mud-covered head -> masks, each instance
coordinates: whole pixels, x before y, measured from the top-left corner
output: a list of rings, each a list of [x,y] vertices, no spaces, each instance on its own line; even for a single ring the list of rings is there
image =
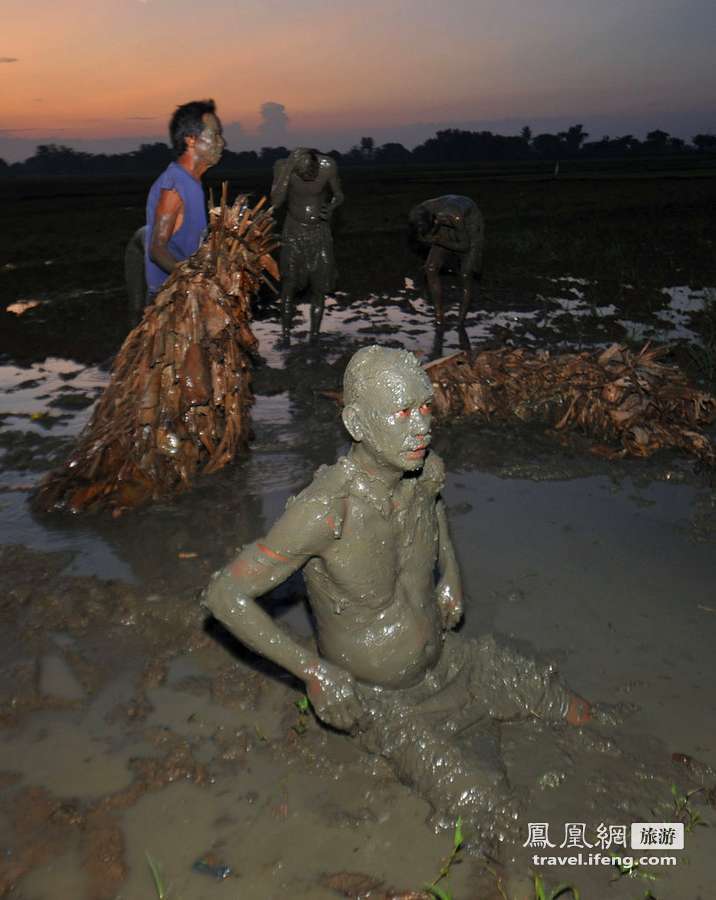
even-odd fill
[[[315,149],[307,148],[298,148],[296,152],[296,160],[294,168],[295,173],[305,181],[313,181],[319,176],[320,166],[319,154]]]
[[[422,467],[430,440],[433,389],[430,380],[414,355],[407,351],[373,345],[357,352],[350,360],[344,375],[344,424],[363,456],[367,455],[374,464],[403,472],[416,470]]]
[[[407,242],[409,249],[420,256],[425,257],[431,245],[430,239],[435,229],[435,218],[433,212],[422,202],[411,209],[408,217]]]
[[[425,240],[434,229],[435,221],[435,217],[431,209],[422,203],[412,208],[409,214],[408,220],[409,238],[413,241],[421,242]]]

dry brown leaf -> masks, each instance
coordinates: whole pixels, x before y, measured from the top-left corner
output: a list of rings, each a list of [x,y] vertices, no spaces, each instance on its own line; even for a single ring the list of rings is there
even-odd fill
[[[712,423],[716,417],[716,397],[687,384],[685,375],[675,366],[655,361],[666,353],[668,348],[646,346],[636,354],[616,344],[603,351],[552,355],[545,351],[506,348],[478,353],[471,363],[466,354],[458,353],[429,363],[425,368],[434,388],[434,410],[438,418],[446,419],[475,415],[486,419],[548,422],[556,431],[576,427],[596,440],[595,453],[613,458],[627,453],[646,457],[662,447],[681,448],[710,464],[716,463],[716,452],[709,438],[694,429]]]

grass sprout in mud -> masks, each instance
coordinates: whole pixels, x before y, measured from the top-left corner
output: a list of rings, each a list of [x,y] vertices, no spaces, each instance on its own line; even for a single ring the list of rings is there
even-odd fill
[[[307,696],[304,695],[294,702],[298,712],[298,717],[295,723],[291,726],[293,731],[298,735],[304,734],[307,729],[310,716],[310,702]]]
[[[638,879],[649,882],[657,882],[658,876],[653,873],[636,861],[625,862],[622,858],[612,853],[612,865],[617,869],[617,874],[612,878],[612,882],[617,882],[623,878],[632,879]],[[652,896],[651,889],[643,896],[648,897]]]
[[[562,884],[552,889],[548,889],[540,875],[534,875],[534,888],[535,896],[534,900],[558,900],[559,897],[563,900],[569,900],[570,897],[573,900],[580,900],[580,893],[578,889],[568,884]]]
[[[686,833],[693,832],[696,827],[710,827],[698,811],[694,809],[691,803],[691,798],[705,792],[705,787],[698,787],[688,791],[683,791],[675,784],[671,784],[672,804],[663,804],[660,809],[672,817],[674,821],[682,823]]]
[[[569,900],[581,900],[581,895],[578,888],[568,883],[562,883],[551,889],[540,874],[534,873],[531,877],[531,885],[533,892],[532,900]],[[509,895],[502,878],[495,869],[489,866],[485,868],[495,880],[495,887],[500,896],[501,900],[514,900]],[[524,900],[531,900],[526,896]]]
[[[169,891],[165,886],[162,872],[159,863],[147,852],[146,857],[149,868],[156,893],[157,900],[169,900]]]
[[[434,897],[438,900],[454,900],[448,885],[448,879],[451,868],[455,863],[459,861],[459,855],[463,845],[462,818],[458,816],[453,835],[453,846],[449,855],[443,862],[439,872],[435,879],[429,884],[424,887],[429,895]],[[442,881],[446,881],[446,887],[440,884]]]

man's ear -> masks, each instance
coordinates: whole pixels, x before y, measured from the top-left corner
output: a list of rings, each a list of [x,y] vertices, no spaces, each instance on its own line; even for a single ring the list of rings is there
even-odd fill
[[[364,432],[357,409],[353,405],[349,405],[343,408],[342,417],[345,426],[348,432],[355,442],[360,442],[363,438]]]

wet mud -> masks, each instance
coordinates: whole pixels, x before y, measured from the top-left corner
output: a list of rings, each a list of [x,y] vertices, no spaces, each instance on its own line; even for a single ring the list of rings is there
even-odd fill
[[[10,313],[17,344],[3,342],[0,369],[0,644],[4,677],[0,697],[0,895],[30,900],[136,900],[157,895],[147,856],[158,866],[171,896],[187,900],[243,896],[264,898],[421,897],[451,852],[453,821],[429,822],[430,806],[398,781],[386,763],[300,709],[301,684],[246,651],[200,609],[198,599],[211,574],[267,529],[321,463],[332,464],[349,446],[336,404],[324,394],[339,388],[347,360],[358,347],[375,341],[420,352],[425,360],[459,349],[457,283],[447,275],[447,328],[436,332],[416,264],[395,289],[329,295],[319,344],[308,344],[309,307],[299,302],[290,347],[281,347],[280,305],[262,300],[253,322],[262,360],[255,370],[252,450],[184,496],[119,518],[36,516],[29,510],[28,492],[69,448],[108,379],[106,361],[118,344],[106,322],[97,341],[47,344],[47,327],[90,298],[68,298]],[[530,872],[538,871],[549,886],[570,882],[587,898],[632,900],[650,889],[659,900],[708,898],[713,884],[713,830],[716,757],[714,683],[716,498],[712,474],[675,452],[659,452],[652,459],[611,462],[593,457],[579,435],[557,440],[539,427],[462,424],[435,428],[433,446],[447,466],[444,497],[467,597],[463,637],[491,635],[515,651],[558,666],[569,686],[590,699],[623,706],[622,722],[597,721],[576,729],[535,719],[500,726],[499,753],[522,809],[519,840],[494,863],[461,852],[448,880],[455,900],[534,898]],[[471,346],[514,344],[579,349],[650,336],[676,341],[676,356],[702,335],[707,288],[673,287],[612,308],[595,283],[551,275],[482,306],[479,293],[466,330]],[[631,877],[608,865],[535,864],[533,854],[571,854],[564,826],[583,823],[585,840],[598,850],[598,826],[676,820],[690,827],[675,867],[646,866]],[[312,630],[299,575],[264,600],[264,607],[304,639]],[[529,823],[548,823],[553,850],[525,847]],[[101,295],[126,330],[119,295]]]

